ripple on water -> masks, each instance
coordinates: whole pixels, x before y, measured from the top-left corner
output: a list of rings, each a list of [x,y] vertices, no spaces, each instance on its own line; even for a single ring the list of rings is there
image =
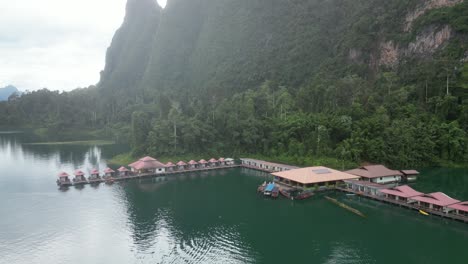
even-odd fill
[[[242,240],[239,234],[234,227],[218,227],[216,228],[210,229],[210,232],[198,234],[198,235],[189,239],[180,241],[176,248],[176,257],[181,259],[188,263],[253,263],[255,259],[251,251],[250,247],[241,242]]]

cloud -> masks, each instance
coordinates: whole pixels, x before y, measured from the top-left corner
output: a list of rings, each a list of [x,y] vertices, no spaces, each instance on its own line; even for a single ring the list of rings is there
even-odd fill
[[[126,0],[40,0],[16,0],[3,3],[0,12],[0,87],[10,84],[17,86],[20,90],[33,90],[45,87],[54,90],[71,90],[77,87],[85,87],[98,82],[99,78],[99,72],[104,68],[105,52],[117,28],[121,25],[124,16]]]

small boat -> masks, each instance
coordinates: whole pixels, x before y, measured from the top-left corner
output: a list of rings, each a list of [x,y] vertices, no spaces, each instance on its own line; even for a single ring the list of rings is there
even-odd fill
[[[279,187],[275,186],[271,192],[271,197],[273,198],[277,198],[279,195]]]
[[[422,210],[419,210],[419,213],[427,216],[430,214]]]
[[[307,191],[309,190],[302,191],[298,189],[281,189],[280,192],[282,195],[289,199],[294,200],[303,200],[309,198],[315,194],[311,191]]]
[[[267,184],[265,181],[264,183],[262,183],[259,187],[258,185],[257,192],[262,193],[263,193]]]
[[[273,191],[275,187],[275,184],[273,183],[268,183],[265,188],[263,192],[264,195],[267,196],[271,196]]]

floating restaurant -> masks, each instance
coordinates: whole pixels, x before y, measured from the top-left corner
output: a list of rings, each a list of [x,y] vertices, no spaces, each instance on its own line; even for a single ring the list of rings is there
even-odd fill
[[[147,156],[131,164],[129,164],[129,167],[131,167],[131,171],[134,172],[141,174],[144,173],[153,173],[160,174],[165,172],[166,166],[166,165],[160,162],[154,158]]]
[[[319,166],[317,167],[310,167],[271,173],[275,177],[274,179],[276,183],[299,189],[306,190],[317,190],[330,189],[334,188],[339,183],[345,180],[356,179],[360,178],[357,176],[325,167]]]

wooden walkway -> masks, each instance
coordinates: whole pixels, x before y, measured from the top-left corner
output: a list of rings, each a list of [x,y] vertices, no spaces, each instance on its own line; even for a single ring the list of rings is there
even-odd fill
[[[454,220],[459,221],[464,223],[468,223],[468,217],[464,216],[457,215],[445,213],[440,211],[434,210],[416,205],[390,199],[383,197],[367,194],[362,192],[356,191],[349,189],[340,187],[336,187],[336,189],[340,191],[349,193],[353,193],[357,195],[371,199],[390,204],[398,206],[417,211],[422,210],[432,215],[436,215],[437,216]]]

